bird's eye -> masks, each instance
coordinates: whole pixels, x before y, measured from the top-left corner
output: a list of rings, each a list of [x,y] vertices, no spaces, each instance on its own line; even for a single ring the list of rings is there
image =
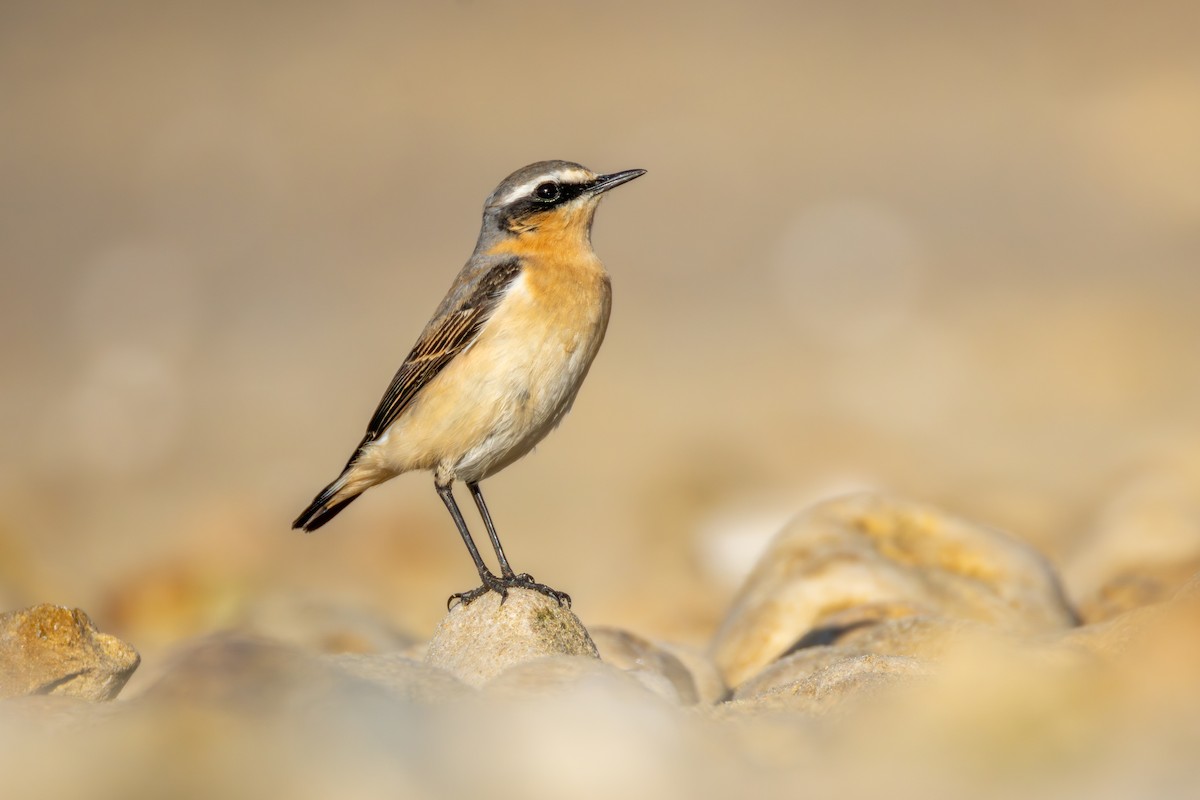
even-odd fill
[[[559,186],[556,182],[548,181],[538,185],[535,190],[535,194],[538,199],[547,202],[552,202],[560,198],[561,191]]]

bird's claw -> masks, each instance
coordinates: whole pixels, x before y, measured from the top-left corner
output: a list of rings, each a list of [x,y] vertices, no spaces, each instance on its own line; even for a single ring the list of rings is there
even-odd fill
[[[448,610],[452,608],[456,601],[464,607],[475,601],[489,591],[493,591],[501,595],[501,605],[505,602],[510,588],[522,588],[537,592],[555,600],[558,605],[570,608],[572,601],[569,594],[554,589],[544,584],[537,583],[529,573],[514,574],[498,577],[489,572],[481,576],[483,582],[481,586],[471,590],[454,594],[449,597],[447,603]]]

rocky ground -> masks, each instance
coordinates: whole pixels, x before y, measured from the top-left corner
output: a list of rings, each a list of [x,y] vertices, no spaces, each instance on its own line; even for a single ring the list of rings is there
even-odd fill
[[[588,624],[569,608],[522,589],[451,608],[428,643],[381,635],[372,621],[327,607],[306,612],[179,644],[129,696],[118,694],[140,662],[131,646],[97,631],[84,612],[44,604],[0,617],[0,768],[7,797],[446,797],[533,798],[767,796],[1075,797],[1192,796],[1200,779],[1196,758],[1200,729],[1200,580],[1185,553],[1168,563],[1135,557],[1126,540],[1098,538],[1087,551],[1089,596],[1068,598],[1058,574],[1036,550],[1007,534],[904,499],[865,493],[822,502],[804,511],[774,537],[705,649],[647,640],[636,631]]]

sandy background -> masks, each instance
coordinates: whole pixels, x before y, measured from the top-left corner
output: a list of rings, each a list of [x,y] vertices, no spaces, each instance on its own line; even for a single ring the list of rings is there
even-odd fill
[[[809,500],[864,484],[922,498],[1032,541],[1064,565],[1118,504],[1159,490],[1194,497],[1200,473],[1200,54],[1196,3],[778,3],[268,4],[208,3],[5,4],[0,11],[0,363],[0,598],[8,608],[45,601],[78,606],[151,657],[180,638],[231,625],[285,597],[362,606],[418,637],[429,636],[449,593],[475,585],[471,565],[426,475],[408,475],[370,493],[317,535],[290,532],[290,521],[345,462],[389,378],[474,244],[482,199],[512,169],[543,158],[575,159],[599,171],[644,167],[649,175],[609,196],[599,214],[593,241],[613,275],[615,302],[609,336],[571,417],[535,454],[484,485],[513,564],[572,594],[581,617],[681,641],[704,642],[764,537]]]

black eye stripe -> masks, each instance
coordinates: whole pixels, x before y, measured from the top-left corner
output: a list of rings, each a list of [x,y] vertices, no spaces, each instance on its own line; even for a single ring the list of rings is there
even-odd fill
[[[552,180],[548,180],[539,183],[532,192],[531,198],[537,206],[544,208],[553,206],[568,202],[580,196],[590,187],[591,183],[562,183]]]
[[[544,213],[570,202],[584,194],[594,185],[595,181],[565,183],[552,178],[546,178],[537,182],[527,193],[515,198],[505,205],[497,209],[497,215],[503,226],[511,228],[525,218]],[[539,190],[548,184],[557,187],[557,197],[550,199],[539,196]]]

